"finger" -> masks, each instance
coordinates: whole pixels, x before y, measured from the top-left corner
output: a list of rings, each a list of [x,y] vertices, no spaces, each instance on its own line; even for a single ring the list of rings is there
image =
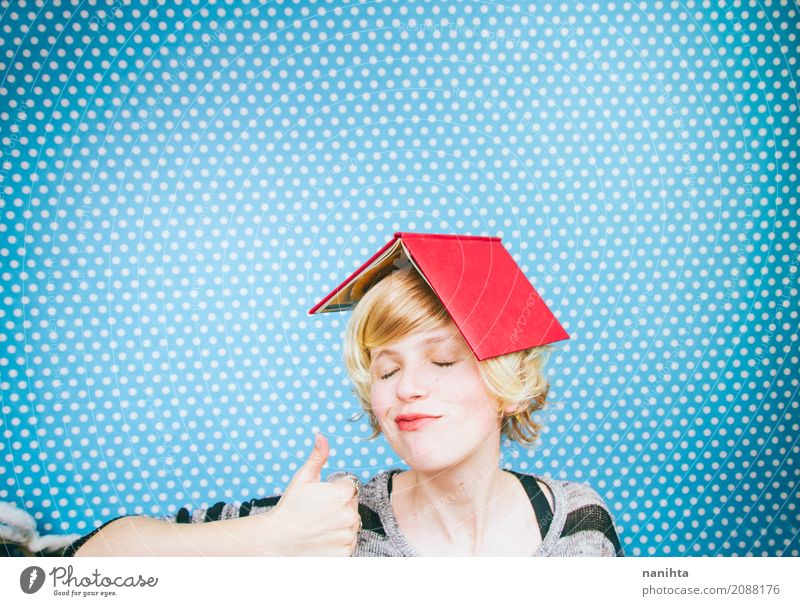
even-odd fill
[[[327,461],[329,454],[329,446],[327,440],[323,434],[316,434],[315,439],[315,445],[308,459],[304,464],[295,474],[287,488],[287,492],[293,486],[298,484],[319,483],[321,480],[321,472],[323,467]]]
[[[349,531],[343,531],[339,538],[339,545],[350,548],[350,549],[354,548],[357,543],[358,536],[357,533]]]
[[[340,487],[340,493],[343,499],[357,498],[359,486],[349,477],[350,476],[338,479],[329,484]]]

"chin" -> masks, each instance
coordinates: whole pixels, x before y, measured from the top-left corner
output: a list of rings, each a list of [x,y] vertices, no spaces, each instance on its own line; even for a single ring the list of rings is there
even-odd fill
[[[428,459],[420,460],[422,459],[414,460],[403,459],[409,467],[409,468],[417,472],[423,473],[427,475],[436,475],[445,472],[454,466],[458,461],[432,461]]]
[[[440,446],[425,449],[419,448],[394,448],[395,451],[410,468],[416,471],[431,473],[447,470],[460,462],[462,458],[452,452],[448,452]]]

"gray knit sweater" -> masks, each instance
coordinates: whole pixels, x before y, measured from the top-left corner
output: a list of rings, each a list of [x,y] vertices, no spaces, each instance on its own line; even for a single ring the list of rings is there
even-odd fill
[[[533,556],[624,556],[609,510],[601,498],[588,484],[551,479],[511,471],[522,483],[532,503],[543,539]],[[402,469],[392,469],[378,474],[365,484],[359,481],[359,510],[363,526],[353,556],[415,556],[419,555],[399,529],[390,500],[391,477]],[[280,496],[250,500],[242,505],[220,502],[208,508],[198,508],[191,513],[184,507],[174,516],[162,518],[177,523],[201,523],[263,513],[275,506]],[[62,555],[69,556],[96,532],[109,522],[72,544]],[[547,485],[553,496],[553,510],[549,505],[540,484]],[[336,471],[325,480],[329,482],[352,474]]]
[[[525,474],[515,473],[521,479],[527,480],[524,485],[529,495],[538,488],[532,483],[528,484],[532,478],[548,486],[553,495],[553,511],[547,504],[546,498],[538,501],[542,509],[537,514],[544,539],[533,556],[611,556],[623,554],[608,508],[598,494],[586,484],[541,478]],[[360,533],[354,556],[414,556],[419,555],[398,527],[390,499],[390,477],[402,469],[392,469],[378,474],[365,484],[359,482],[359,506],[363,527]],[[179,521],[203,522],[213,519],[227,519],[269,511],[277,501],[277,497],[270,499],[252,502],[248,509],[232,503],[220,503],[209,509],[197,509],[189,516],[185,510],[170,520]],[[351,474],[336,471],[327,478],[328,482]],[[535,510],[538,502],[532,498]]]

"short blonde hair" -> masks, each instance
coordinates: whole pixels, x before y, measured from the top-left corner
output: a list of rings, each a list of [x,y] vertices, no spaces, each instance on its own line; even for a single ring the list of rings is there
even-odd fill
[[[374,439],[382,432],[371,407],[371,394],[372,378],[370,371],[372,349],[384,346],[417,332],[441,328],[453,321],[433,291],[412,266],[392,272],[370,288],[356,305],[347,325],[344,346],[344,359],[347,372],[354,386],[353,390],[369,419],[373,432],[368,439]],[[500,433],[522,444],[531,444],[537,439],[541,426],[532,419],[532,414],[544,408],[549,385],[544,376],[543,366],[553,347],[544,345],[484,360],[478,362],[484,384],[500,404],[497,415],[504,415]],[[514,414],[506,415],[505,410],[511,404],[520,404]]]

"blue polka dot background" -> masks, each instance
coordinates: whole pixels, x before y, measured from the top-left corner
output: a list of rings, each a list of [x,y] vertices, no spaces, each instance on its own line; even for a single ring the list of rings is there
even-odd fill
[[[0,6],[1,271],[2,277],[0,496],[34,515],[40,533],[81,533],[121,514],[172,515],[183,505],[191,508],[279,493],[311,451],[315,431],[327,434],[332,447],[328,470],[350,469],[365,480],[388,467],[405,467],[382,437],[372,443],[342,361],[342,336],[349,313],[308,316],[306,311],[389,239],[395,230],[499,236],[571,336],[549,360],[550,405],[539,417],[545,428],[534,448],[503,443],[503,466],[590,484],[608,502],[627,555],[798,555],[798,422],[798,10],[789,2],[676,3],[316,2],[77,0],[68,2],[3,2]]]

